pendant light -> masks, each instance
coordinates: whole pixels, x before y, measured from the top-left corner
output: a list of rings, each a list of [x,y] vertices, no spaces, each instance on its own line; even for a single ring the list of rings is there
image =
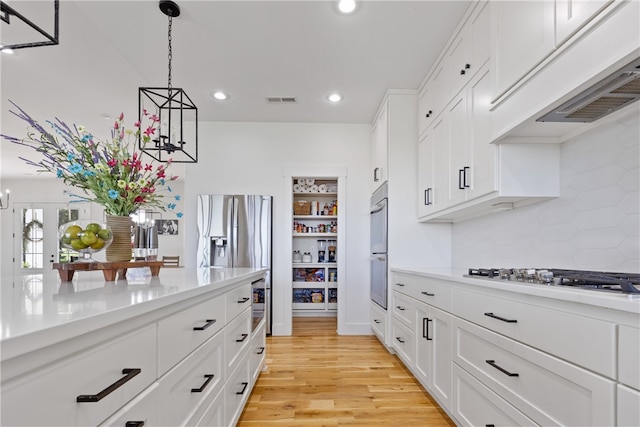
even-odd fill
[[[0,44],[0,51],[10,52],[17,49],[54,45],[59,45],[59,0],[50,1],[53,7],[53,34],[45,27],[39,26],[36,22],[43,22],[49,18],[48,13],[50,5],[46,5],[47,1],[35,6],[25,2],[13,2],[13,7],[6,1],[0,1],[0,21],[4,22]],[[28,12],[37,14],[31,18],[24,15]]]
[[[139,120],[142,124],[145,112],[158,115],[159,120],[158,133],[152,137],[152,141],[145,145],[140,140],[139,149],[159,162],[167,162],[170,158],[173,163],[197,163],[198,157],[198,119],[197,108],[182,88],[172,87],[172,19],[180,15],[180,9],[175,2],[168,0],[161,0],[158,7],[168,18],[168,87],[139,87]]]

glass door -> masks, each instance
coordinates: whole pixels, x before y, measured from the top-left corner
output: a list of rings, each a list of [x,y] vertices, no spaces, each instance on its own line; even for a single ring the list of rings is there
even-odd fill
[[[80,218],[81,209],[71,208],[67,204],[55,203],[28,204],[15,203],[14,218],[14,245],[13,249],[14,257],[14,271],[18,274],[40,274],[46,269],[52,269],[51,264],[57,262],[70,262],[78,258],[76,253],[60,247],[57,235],[58,227],[67,222]]]

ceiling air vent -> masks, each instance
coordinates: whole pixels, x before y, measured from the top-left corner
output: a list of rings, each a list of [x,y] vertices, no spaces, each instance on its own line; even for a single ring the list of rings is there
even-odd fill
[[[630,64],[617,71],[576,96],[553,111],[538,119],[537,122],[578,122],[589,123],[603,117],[640,99],[640,58]]]
[[[267,103],[272,104],[288,104],[295,103],[297,102],[295,97],[266,97],[265,99]]]

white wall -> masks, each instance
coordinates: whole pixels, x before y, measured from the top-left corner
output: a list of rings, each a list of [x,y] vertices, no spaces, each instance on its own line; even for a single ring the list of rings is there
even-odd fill
[[[640,184],[639,161],[640,129],[637,108],[631,114],[587,132],[564,143],[561,147],[561,197],[546,202],[454,224],[452,236],[452,256],[454,267],[463,268],[537,267],[550,268],[568,268],[639,273],[640,269]]]
[[[275,335],[289,334],[291,329],[291,314],[285,307],[290,306],[291,288],[290,253],[284,253],[285,243],[291,236],[291,226],[282,219],[291,211],[291,206],[283,204],[283,165],[346,165],[346,206],[343,211],[348,219],[346,234],[346,285],[349,289],[344,330],[356,329],[369,322],[369,205],[370,125],[366,124],[243,123],[200,122],[199,127],[199,163],[186,166],[184,209],[185,213],[185,265],[194,268],[196,245],[190,243],[190,236],[195,240],[197,233],[195,211],[197,194],[225,193],[273,195],[273,210],[273,331]]]

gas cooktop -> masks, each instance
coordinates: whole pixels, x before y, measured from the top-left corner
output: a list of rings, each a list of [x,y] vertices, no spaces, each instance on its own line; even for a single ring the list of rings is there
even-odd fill
[[[531,283],[553,286],[564,286],[582,289],[630,294],[640,294],[640,274],[578,270],[525,268],[500,268],[478,269],[470,268],[466,277],[472,277],[485,279]]]

